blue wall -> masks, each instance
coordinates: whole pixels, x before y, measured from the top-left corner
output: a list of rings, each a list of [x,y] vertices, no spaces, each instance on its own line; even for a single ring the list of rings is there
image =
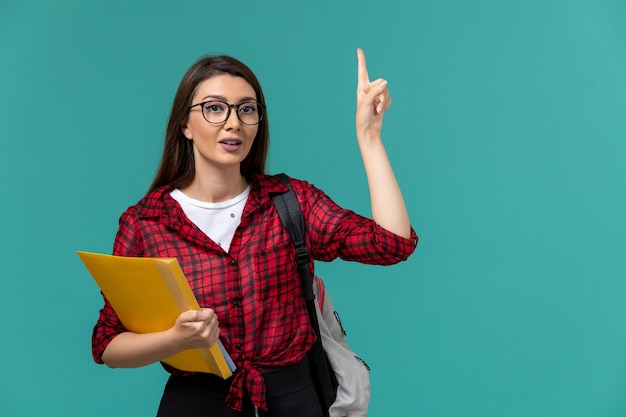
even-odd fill
[[[340,204],[369,216],[367,188],[354,133],[354,93],[356,85],[356,46],[366,50],[371,77],[387,77],[394,102],[385,119],[384,138],[421,241],[416,254],[404,264],[386,268],[336,262],[316,266],[331,290],[354,349],[370,363],[373,388],[370,416],[489,417],[626,416],[626,269],[623,238],[626,231],[626,164],[626,4],[620,0],[400,1],[219,2],[3,0],[0,4],[0,170],[3,179],[0,290],[1,367],[0,414],[8,416],[154,416],[166,375],[157,364],[143,369],[111,370],[90,361],[90,335],[101,301],[98,290],[76,255],[75,250],[110,252],[119,214],[145,194],[158,162],[167,115],[178,81],[195,58],[207,53],[228,53],[252,66],[265,88],[272,130],[271,173],[286,172],[320,186]]]

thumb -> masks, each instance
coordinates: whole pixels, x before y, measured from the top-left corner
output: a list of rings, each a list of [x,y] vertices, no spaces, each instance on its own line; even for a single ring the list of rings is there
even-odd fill
[[[369,88],[363,98],[364,103],[371,104],[375,102],[376,100],[381,98],[380,96],[384,94],[386,88],[388,83],[387,80],[382,79],[378,79],[370,83]]]
[[[362,97],[358,106],[373,112],[375,114],[382,114],[389,106],[391,98],[387,89],[388,82],[383,79],[378,79],[371,83],[369,91]]]
[[[199,310],[189,310],[184,312],[179,315],[179,321],[184,322],[196,322],[205,321],[210,316],[207,311]]]

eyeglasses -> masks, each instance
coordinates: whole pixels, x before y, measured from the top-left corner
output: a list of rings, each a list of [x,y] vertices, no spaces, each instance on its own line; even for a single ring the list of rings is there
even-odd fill
[[[189,110],[197,106],[201,107],[203,116],[208,123],[215,124],[220,124],[225,122],[230,116],[232,108],[235,108],[238,119],[245,125],[256,125],[263,119],[265,107],[261,104],[253,101],[236,104],[232,104],[222,101],[214,100],[207,101],[195,104],[189,107]]]

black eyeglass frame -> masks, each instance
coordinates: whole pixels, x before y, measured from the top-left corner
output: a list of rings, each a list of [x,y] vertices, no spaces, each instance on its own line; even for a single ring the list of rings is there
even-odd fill
[[[208,123],[214,124],[218,125],[224,123],[229,119],[231,112],[232,108],[236,108],[236,114],[239,121],[244,124],[250,126],[258,125],[262,121],[266,109],[265,105],[255,101],[247,101],[242,103],[236,104],[231,104],[221,100],[207,100],[190,106],[188,110],[190,110],[195,107],[200,106],[203,117]],[[223,121],[219,122],[213,122],[209,121],[205,115],[204,110],[204,105],[209,102],[225,104],[228,108],[226,115]],[[244,122],[241,118],[239,112],[239,106],[255,103],[262,110],[259,115],[259,120],[255,123],[252,124]]]

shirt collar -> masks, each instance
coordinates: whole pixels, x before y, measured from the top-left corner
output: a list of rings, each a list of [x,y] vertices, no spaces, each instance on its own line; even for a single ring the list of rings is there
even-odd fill
[[[171,198],[170,193],[173,189],[171,185],[166,185],[155,190],[147,194],[138,204],[138,216],[142,218],[158,217],[162,216],[164,211],[170,212],[177,210],[179,206],[175,200]],[[278,177],[261,174],[256,174],[250,178],[251,190],[250,197],[256,196],[261,200],[270,199],[272,194],[281,193],[288,191],[287,187]]]

